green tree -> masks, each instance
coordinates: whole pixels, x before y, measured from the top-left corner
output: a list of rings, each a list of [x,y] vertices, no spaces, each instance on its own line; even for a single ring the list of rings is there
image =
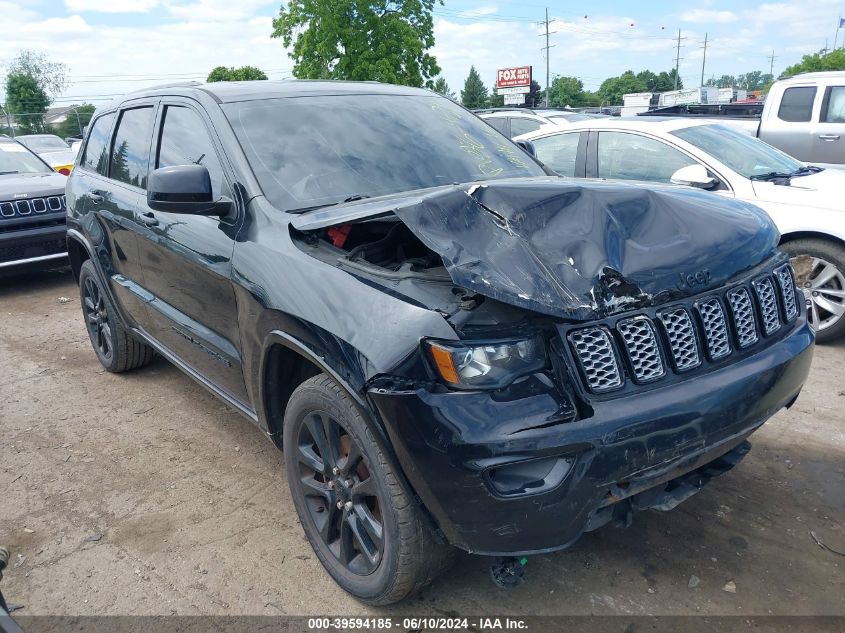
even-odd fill
[[[464,85],[464,89],[461,92],[461,102],[467,109],[488,107],[489,98],[488,91],[475,67],[471,66],[469,73]]]
[[[7,65],[7,74],[20,74],[32,77],[46,94],[52,98],[60,94],[67,87],[67,67],[64,63],[52,62],[45,54],[30,50],[23,50]]]
[[[256,67],[247,65],[240,67],[231,67],[219,66],[213,69],[209,74],[207,78],[207,82],[234,81],[266,80],[269,79],[266,74]]]
[[[773,79],[772,75],[758,70],[757,70],[736,76],[736,86],[745,89],[752,91],[761,89]]]
[[[293,47],[290,55],[294,62],[293,75],[299,78],[322,79],[370,80],[414,86],[432,86],[432,80],[440,71],[435,58],[427,52],[434,46],[433,21],[433,6],[443,0],[292,0],[283,5],[273,23],[272,37],[281,38],[286,47]]]
[[[786,68],[781,76],[790,77],[801,73],[825,71],[845,70],[845,48],[839,48],[828,53],[821,52],[813,54],[804,55],[801,61]]]
[[[442,95],[454,101],[456,97],[455,93],[451,91],[444,77],[438,76],[434,83],[432,88],[434,92]]]
[[[532,79],[529,92],[526,98],[526,103],[529,107],[536,108],[541,106],[544,101],[544,94],[540,84],[536,81]]]
[[[603,102],[613,105],[623,103],[622,95],[630,93],[646,92],[649,88],[644,81],[636,76],[630,69],[617,77],[612,77],[603,81],[597,93]]]
[[[74,104],[68,112],[64,121],[54,126],[53,130],[55,134],[63,138],[74,136],[81,136],[85,126],[89,123],[95,110],[95,105],[85,103],[80,105]]]
[[[675,82],[676,72],[674,68],[668,71],[661,71],[657,76],[654,88],[649,91],[656,92],[663,92],[678,89],[683,89],[683,81],[679,76],[677,82],[677,88]]]
[[[737,85],[737,80],[735,76],[729,75],[723,75],[717,79],[712,77],[705,82],[705,86],[714,86],[720,88],[728,88],[733,87]]]
[[[554,79],[549,88],[549,105],[552,107],[567,107],[565,106],[578,107],[584,105],[585,97],[583,82],[575,77],[559,76]]]
[[[67,84],[66,75],[66,68],[64,64],[52,62],[43,54],[28,50],[24,50],[7,65],[6,88],[6,109],[13,117],[18,133],[45,132],[44,115],[53,97],[61,92]]]
[[[27,134],[43,132],[45,130],[44,115],[50,103],[50,99],[46,92],[40,87],[37,80],[30,75],[18,73],[10,73],[6,79],[6,102],[5,107],[12,116],[15,125],[17,134]]]

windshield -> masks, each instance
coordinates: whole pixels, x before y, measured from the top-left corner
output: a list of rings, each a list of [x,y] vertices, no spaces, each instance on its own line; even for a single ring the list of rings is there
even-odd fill
[[[20,141],[35,152],[45,152],[63,150],[69,149],[69,145],[65,141],[58,137],[54,136],[46,136],[42,137],[33,137],[22,139]]]
[[[282,98],[231,103],[223,106],[265,194],[275,206],[292,212],[340,202],[351,198],[369,197],[451,184],[491,179],[545,175],[543,170],[517,146],[478,118],[447,99],[435,96],[379,94]]]
[[[723,125],[700,125],[677,130],[671,133],[700,149],[723,163],[734,171],[747,178],[773,173],[790,173],[802,169],[802,163],[758,139]]]
[[[42,161],[21,145],[15,142],[0,142],[0,174],[11,173],[30,173],[51,172],[52,170]]]

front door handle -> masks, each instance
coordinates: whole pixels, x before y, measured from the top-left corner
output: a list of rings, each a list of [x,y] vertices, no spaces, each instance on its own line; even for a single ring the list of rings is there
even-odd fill
[[[96,204],[102,203],[104,201],[105,193],[104,191],[96,190],[91,190],[88,195],[90,201]]]
[[[836,134],[821,134],[818,138],[827,141],[833,141],[838,140],[840,139],[840,135]]]
[[[139,215],[139,221],[144,224],[148,226],[158,226],[158,220],[152,212],[144,212]]]

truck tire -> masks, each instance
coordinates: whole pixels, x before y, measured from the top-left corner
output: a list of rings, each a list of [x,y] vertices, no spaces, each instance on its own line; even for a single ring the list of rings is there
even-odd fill
[[[813,238],[805,238],[787,242],[782,247],[789,255],[796,274],[796,287],[803,292],[807,303],[808,317],[815,331],[817,343],[823,344],[831,342],[845,335],[845,246],[829,240]]]
[[[284,414],[283,446],[288,482],[299,518],[311,546],[326,570],[343,589],[361,601],[373,605],[386,605],[400,601],[432,581],[453,559],[454,548],[437,543],[419,516],[419,511],[377,443],[365,414],[337,383],[324,373],[304,381],[293,393]]]
[[[154,350],[149,346],[135,339],[124,327],[100,281],[94,266],[90,260],[86,260],[81,266],[79,275],[80,301],[87,331],[94,351],[103,367],[109,372],[118,373],[142,367],[148,364],[154,356]]]

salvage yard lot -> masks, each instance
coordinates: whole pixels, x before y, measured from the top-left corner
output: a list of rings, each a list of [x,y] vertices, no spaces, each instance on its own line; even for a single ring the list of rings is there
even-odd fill
[[[367,608],[346,595],[325,573],[303,536],[288,491],[280,453],[255,427],[162,359],[139,371],[117,376],[104,372],[91,349],[82,321],[76,285],[68,272],[51,272],[0,280],[0,433],[0,543],[13,552],[1,589],[9,602],[26,606],[19,614],[403,614],[604,614],[845,615],[845,558],[817,546],[809,532],[834,549],[845,549],[845,344],[817,348],[809,382],[794,408],[777,415],[751,438],[753,450],[743,463],[670,513],[638,513],[629,529],[607,527],[583,537],[571,550],[529,559],[526,584],[512,591],[497,590],[489,579],[486,559],[468,556],[418,597],[390,609]]]

